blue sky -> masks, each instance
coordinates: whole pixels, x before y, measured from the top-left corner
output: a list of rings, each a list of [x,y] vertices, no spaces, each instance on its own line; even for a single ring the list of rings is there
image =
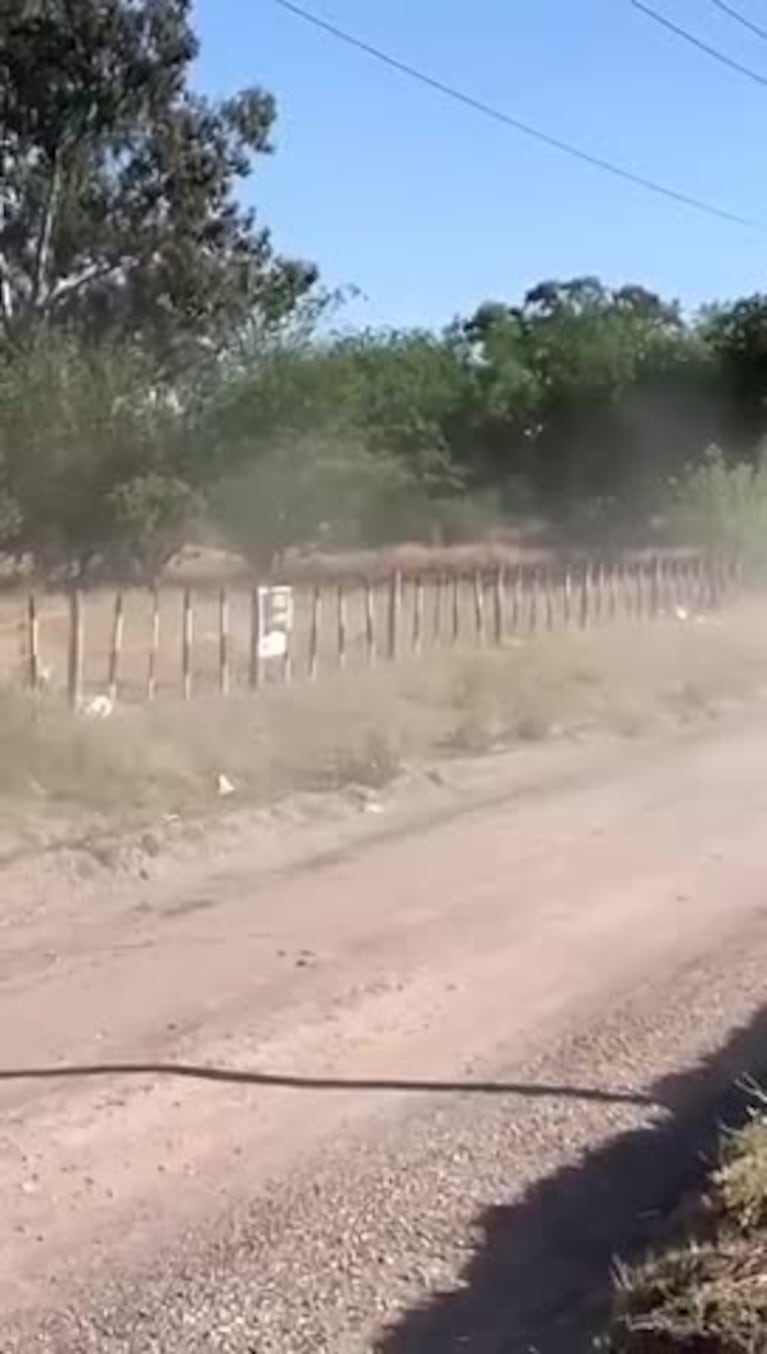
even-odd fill
[[[767,89],[751,83],[676,40],[621,0],[307,0],[306,7],[410,63],[560,137],[683,191],[766,223],[763,233],[716,221],[623,184],[452,103],[303,24],[267,0],[196,0],[196,23],[203,45],[197,82],[217,96],[256,82],[278,98],[277,153],[259,164],[246,192],[281,250],[316,260],[328,285],[356,285],[366,297],[349,312],[353,320],[374,325],[439,325],[489,299],[513,300],[538,279],[596,273],[612,283],[640,282],[690,305],[767,288],[767,178],[764,167]],[[767,47],[704,0],[656,0],[657,9],[767,76]],[[767,26],[764,0],[733,0],[745,14]]]

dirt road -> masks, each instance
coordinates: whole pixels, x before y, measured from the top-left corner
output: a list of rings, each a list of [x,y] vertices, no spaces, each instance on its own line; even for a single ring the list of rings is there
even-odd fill
[[[9,909],[0,937],[0,1351],[183,1353],[209,1350],[405,1354],[578,1350],[595,1324],[615,1249],[639,1240],[676,1191],[711,1106],[732,1076],[767,1061],[763,1012],[767,969],[767,720],[751,720],[668,743],[591,755],[553,752],[522,792],[514,758],[494,762],[473,805],[456,798],[395,824],[382,839],[334,850],[285,872],[212,862],[193,887],[177,879],[79,902],[48,887],[27,916]]]

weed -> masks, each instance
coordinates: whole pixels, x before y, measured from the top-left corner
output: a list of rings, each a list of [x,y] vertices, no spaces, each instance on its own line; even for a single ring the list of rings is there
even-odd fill
[[[110,719],[75,718],[52,692],[35,699],[10,691],[0,691],[0,792],[9,810],[38,817],[45,806],[64,803],[117,814],[147,816],[216,804],[221,774],[236,788],[234,803],[274,800],[300,787],[336,788],[348,782],[379,789],[396,776],[402,763],[446,753],[481,754],[504,744],[545,739],[556,729],[603,729],[631,737],[657,726],[704,717],[722,700],[763,694],[767,680],[767,629],[761,605],[751,602],[698,627],[669,620],[640,628],[618,624],[584,633],[570,631],[531,638],[522,649],[426,650],[421,659],[321,672],[317,682],[269,683],[256,693],[237,689],[229,698],[200,693],[187,702],[164,695],[152,703],[120,701]]]
[[[668,1248],[635,1268],[619,1273],[615,1315],[607,1346],[615,1354],[733,1354],[764,1354],[767,1320],[767,1119],[760,1114],[743,1130],[725,1140],[720,1165],[698,1207],[688,1214],[683,1231]]]

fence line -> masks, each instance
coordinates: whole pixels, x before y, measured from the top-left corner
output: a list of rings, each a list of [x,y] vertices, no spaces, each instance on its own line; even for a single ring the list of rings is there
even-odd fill
[[[229,627],[230,616],[228,592],[226,588],[221,588],[219,595],[219,690],[222,696],[228,695],[230,690],[230,671],[229,654],[230,650]]]
[[[120,659],[122,651],[124,634],[124,602],[122,590],[118,590],[115,595],[113,621],[109,656],[108,689],[109,698],[113,703],[118,699],[118,679]]]
[[[440,644],[442,639],[444,586],[444,574],[440,571],[435,576],[433,586],[434,597],[433,602],[432,642],[436,645]]]
[[[84,686],[85,622],[85,604],[83,594],[78,588],[74,588],[70,595],[68,658],[68,697],[71,708],[77,709],[82,701]]]
[[[39,649],[39,628],[37,598],[32,593],[27,600],[27,679],[30,690],[34,692],[38,691],[40,676]]]
[[[104,613],[102,594],[71,590],[66,613],[46,613],[44,602],[34,592],[26,598],[20,622],[24,641],[23,682],[32,693],[49,686],[54,631],[65,658],[66,694],[74,709],[92,692],[106,692],[110,700],[154,699],[162,692],[180,694],[186,701],[210,691],[224,696],[299,676],[314,681],[322,672],[376,664],[381,654],[389,661],[413,660],[448,647],[500,648],[533,635],[624,623],[639,625],[667,616],[686,617],[716,607],[741,584],[740,574],[732,562],[718,556],[669,557],[659,553],[648,559],[631,561],[584,560],[574,565],[524,564],[407,574],[395,569],[384,581],[348,578],[296,588],[286,602],[289,616],[281,639],[268,631],[267,599],[257,586],[247,594],[233,586],[213,590],[184,588],[167,618],[160,591],[115,590]]]
[[[321,624],[322,592],[320,586],[315,586],[312,593],[312,603],[310,633],[308,665],[308,676],[311,681],[315,680],[318,674],[319,666],[319,644]]]
[[[250,637],[249,660],[249,685],[251,689],[259,689],[263,678],[261,651],[262,623],[262,607],[260,590],[256,587],[251,590],[250,599]]]
[[[376,622],[375,599],[374,591],[369,579],[365,579],[364,584],[365,643],[367,663],[370,667],[376,662]]]
[[[147,673],[146,695],[148,700],[154,700],[157,690],[158,665],[160,650],[161,626],[160,615],[160,596],[159,591],[156,587],[152,590],[151,599],[151,619]]]
[[[342,670],[346,667],[347,655],[347,619],[346,590],[343,582],[339,582],[337,589],[337,644],[338,666]]]
[[[501,646],[504,642],[506,599],[505,595],[506,579],[504,565],[499,565],[495,573],[493,585],[494,609],[494,638],[496,646]]]
[[[397,659],[399,653],[400,619],[402,596],[402,576],[400,571],[396,570],[391,575],[389,587],[388,645],[388,658],[393,661]]]
[[[193,674],[192,670],[193,654],[194,622],[194,614],[191,589],[186,588],[183,593],[182,600],[183,615],[182,620],[182,683],[184,700],[191,699],[193,688]]]

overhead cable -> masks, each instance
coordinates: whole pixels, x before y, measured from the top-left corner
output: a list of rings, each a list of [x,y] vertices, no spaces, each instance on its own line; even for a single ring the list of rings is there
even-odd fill
[[[277,6],[342,43],[359,51],[443,96],[552,149],[653,194],[668,199],[704,214],[744,227],[760,230],[767,229],[765,222],[750,218],[660,182],[577,146],[511,114],[398,58],[290,0],[272,0]]]

